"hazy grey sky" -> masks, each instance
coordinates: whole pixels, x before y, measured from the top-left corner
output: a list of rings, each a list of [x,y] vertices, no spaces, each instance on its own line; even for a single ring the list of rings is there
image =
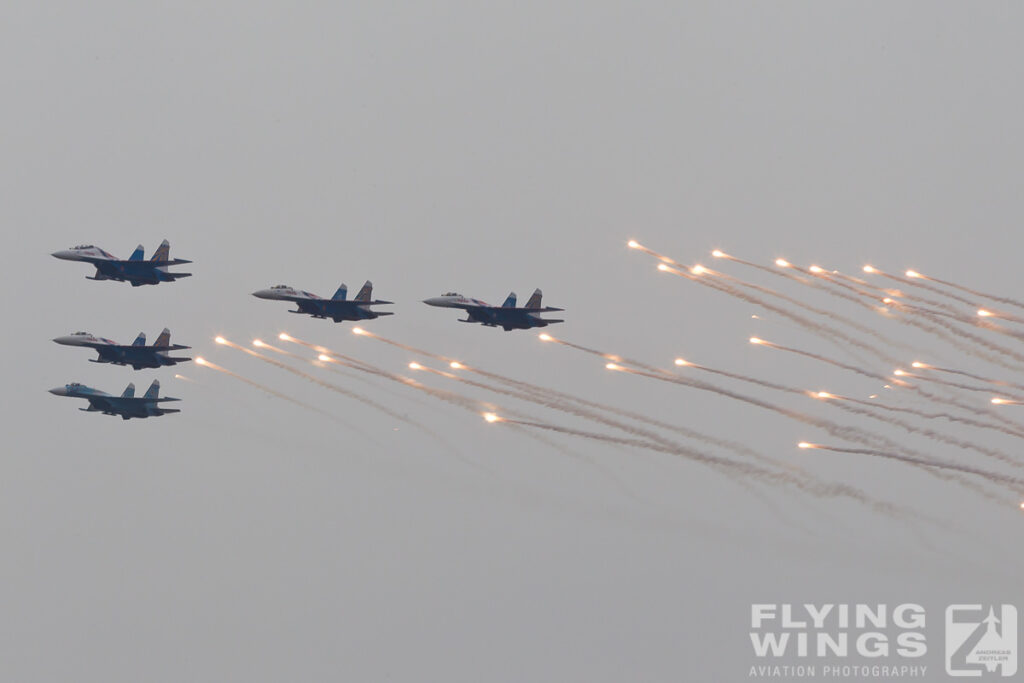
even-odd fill
[[[1021,515],[905,466],[852,456],[795,452],[796,440],[826,440],[821,432],[729,400],[607,372],[596,359],[540,343],[533,332],[510,333],[457,323],[456,312],[429,308],[419,300],[453,289],[497,303],[513,288],[523,301],[536,286],[566,312],[554,335],[664,365],[676,356],[813,389],[864,394],[878,384],[748,345],[751,334],[834,355],[842,351],[764,311],[655,271],[651,260],[624,248],[631,236],[689,264],[717,247],[765,264],[778,256],[854,272],[866,261],[894,271],[910,267],[1010,295],[1019,293],[1022,204],[1021,6],[1014,3],[138,3],[20,3],[0,9],[0,218],[6,234],[3,453],[0,485],[0,679],[23,681],[395,681],[742,680],[748,671],[750,602],[921,602],[937,620],[948,602],[1020,600]],[[354,289],[369,277],[397,315],[368,324],[376,332],[475,364],[730,438],[912,508],[928,520],[897,521],[852,503],[812,498],[775,485],[749,488],[680,458],[562,438],[571,455],[428,398],[426,406],[358,383],[351,386],[445,434],[445,445],[380,413],[211,342],[218,332],[242,343],[285,330],[402,373],[412,356],[248,295],[281,282],[329,296],[342,281]],[[191,364],[178,367],[198,385],[158,372],[88,364],[91,354],[48,341],[78,329],[126,342],[164,327],[211,360],[358,423],[370,438]],[[51,251],[88,241],[126,258],[140,241],[150,254],[164,236],[195,277],[155,288],[84,280],[90,269],[49,257]],[[112,392],[156,378],[181,402],[182,414],[130,423],[75,411],[80,404],[45,392],[74,379]],[[980,456],[784,397],[783,404],[867,427],[933,455],[967,462]],[[859,316],[933,359],[988,373],[992,367],[882,319]],[[840,301],[791,287],[786,292],[850,314]],[[584,424],[546,410],[516,406],[555,423]],[[938,623],[926,663],[942,667]],[[775,279],[733,266],[729,273],[775,286]],[[1017,452],[1011,440],[988,437],[987,445]]]

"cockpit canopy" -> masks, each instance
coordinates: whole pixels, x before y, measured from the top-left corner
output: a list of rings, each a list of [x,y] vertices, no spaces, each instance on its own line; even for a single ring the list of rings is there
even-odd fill
[[[83,331],[77,331],[72,334],[72,336],[92,336],[91,333]]]
[[[76,382],[72,382],[67,385],[69,387],[79,387],[84,386],[80,383]]]
[[[450,297],[458,297],[462,295],[456,292],[446,292],[446,293],[441,296]]]
[[[85,244],[81,245],[77,245],[73,247],[72,248],[72,249],[77,250],[81,250],[95,248],[94,245],[88,244]]]
[[[269,289],[275,290],[284,289],[291,289],[291,287],[287,285],[281,284],[273,286]]]

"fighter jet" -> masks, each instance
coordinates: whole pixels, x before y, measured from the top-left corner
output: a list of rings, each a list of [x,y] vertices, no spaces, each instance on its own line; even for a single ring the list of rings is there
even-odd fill
[[[506,331],[517,329],[528,329],[536,327],[544,327],[550,324],[565,322],[560,319],[546,319],[539,317],[539,313],[565,310],[560,308],[541,306],[542,291],[537,288],[524,307],[516,307],[516,294],[512,291],[500,308],[477,299],[468,298],[454,292],[450,292],[438,297],[427,298],[422,302],[432,306],[464,309],[467,313],[467,319],[459,319],[460,322],[477,323],[493,327],[501,327]]]
[[[163,398],[158,397],[160,385],[155,379],[143,397],[135,398],[135,386],[130,382],[120,397],[116,397],[105,392],[77,383],[72,383],[49,390],[54,395],[86,399],[89,403],[88,408],[80,408],[79,410],[90,412],[101,412],[106,415],[118,415],[124,420],[134,418],[145,418],[153,416],[160,416],[167,413],[179,413],[179,409],[160,408],[158,404],[163,402],[176,401],[181,399],[167,397]]]
[[[306,291],[298,290],[286,285],[277,285],[270,288],[253,292],[253,296],[263,299],[290,301],[295,303],[298,308],[289,312],[311,315],[315,318],[325,319],[330,318],[335,322],[365,320],[394,314],[390,312],[378,312],[371,310],[369,306],[390,304],[394,302],[379,300],[371,300],[373,284],[367,280],[354,299],[347,300],[347,286],[342,284],[331,299],[326,299]]]
[[[136,370],[147,368],[158,368],[192,360],[187,357],[172,357],[167,354],[172,351],[192,348],[178,344],[170,345],[170,331],[166,327],[158,337],[154,345],[146,347],[146,334],[140,333],[132,345],[121,345],[109,339],[97,337],[87,332],[78,332],[53,339],[56,343],[63,345],[88,347],[98,351],[98,358],[89,362],[130,365]]]
[[[95,276],[86,278],[92,280],[111,280],[123,282],[130,282],[132,286],[153,285],[191,276],[191,273],[171,273],[166,269],[170,266],[191,263],[191,261],[182,259],[169,259],[169,242],[165,239],[148,261],[144,260],[144,248],[140,244],[127,260],[119,259],[102,249],[92,245],[81,245],[52,253],[54,257],[65,260],[81,261],[93,264],[96,268]]]

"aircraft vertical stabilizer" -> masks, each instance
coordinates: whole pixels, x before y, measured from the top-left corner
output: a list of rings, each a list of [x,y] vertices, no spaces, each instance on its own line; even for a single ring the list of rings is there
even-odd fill
[[[166,261],[170,260],[169,253],[169,241],[164,239],[151,258],[151,261],[158,262]]]
[[[155,399],[159,397],[159,393],[160,385],[159,380],[154,380],[145,394],[143,398],[150,399]]]
[[[370,301],[372,294],[372,288],[373,286],[371,281],[367,280],[359,291],[354,300],[357,301]]]
[[[164,328],[156,340],[154,346],[158,347],[169,346],[170,344],[170,332],[169,328]]]

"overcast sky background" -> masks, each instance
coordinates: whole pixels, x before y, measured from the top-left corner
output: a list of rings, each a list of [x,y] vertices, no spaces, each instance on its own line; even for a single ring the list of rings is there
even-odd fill
[[[829,440],[813,429],[730,400],[604,371],[597,359],[537,341],[535,332],[509,332],[457,323],[457,312],[426,307],[419,300],[453,289],[495,303],[542,286],[547,304],[568,309],[553,335],[662,365],[680,354],[699,363],[815,389],[866,396],[878,383],[748,345],[750,334],[838,356],[843,351],[759,309],[654,270],[653,261],[624,247],[630,237],[690,264],[717,247],[766,265],[779,256],[855,272],[866,262],[896,272],[908,267],[1010,296],[1020,292],[1022,120],[1020,6],[1012,3],[368,3],[22,3],[0,9],[0,216],[6,237],[3,454],[0,486],[0,674],[18,681],[541,680],[738,680],[746,675],[750,602],[920,602],[930,609],[930,666],[941,668],[939,619],[947,603],[1020,599],[1021,514],[898,463],[794,449],[796,440]],[[681,458],[559,437],[559,449],[394,386],[348,385],[442,433],[446,442],[210,341],[218,333],[241,343],[287,331],[402,373],[413,356],[248,294],[281,282],[329,296],[342,281],[354,292],[366,278],[397,315],[367,324],[374,332],[507,374],[734,439],[919,512],[920,519],[896,520],[850,502],[813,498],[781,486],[743,485]],[[173,370],[141,371],[86,363],[92,353],[48,341],[79,329],[128,343],[142,330],[153,340],[164,325],[193,352],[356,423],[363,434],[189,363],[178,369],[199,384],[176,382]],[[91,268],[50,258],[51,251],[91,242],[125,258],[140,241],[149,255],[165,236],[195,277],[154,288],[83,280]],[[142,391],[157,376],[183,413],[128,422],[75,411],[82,403],[50,396],[45,390],[75,380],[118,394],[130,380]],[[735,386],[787,406],[863,426],[940,457],[975,462],[981,457],[786,396]],[[888,321],[862,317],[931,359],[978,372],[998,370]],[[836,299],[789,287],[789,294],[857,316]],[[515,405],[549,422],[587,426],[550,410]],[[716,263],[734,275],[777,287],[777,278]],[[1011,441],[933,425],[1017,453]]]

